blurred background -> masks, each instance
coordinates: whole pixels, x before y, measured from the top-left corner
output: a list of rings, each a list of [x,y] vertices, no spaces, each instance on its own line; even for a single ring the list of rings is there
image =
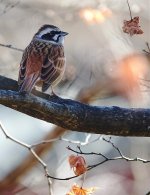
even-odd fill
[[[144,34],[135,35],[131,36],[123,31],[124,20],[131,20],[130,15],[129,8],[126,0],[54,0],[0,0],[0,43],[13,46],[20,49],[24,49],[30,42],[33,36],[43,24],[54,24],[70,34],[65,39],[65,51],[67,62],[67,66],[63,80],[55,90],[60,97],[75,99],[88,104],[103,106],[110,106],[115,105],[123,107],[150,107],[149,97],[150,79],[150,51],[146,43],[150,43],[150,4],[149,0],[135,0],[129,1],[132,17],[139,16],[140,20],[139,25]],[[48,188],[43,169],[31,155],[28,150],[5,138],[4,134],[0,130],[0,194],[14,195],[35,194],[39,195],[48,194]],[[99,187],[95,194],[116,195],[137,195],[146,194],[150,189],[150,165],[137,162],[126,162],[121,160],[106,163],[88,172],[86,177],[85,186],[90,187],[94,186]],[[88,135],[81,133],[73,132],[33,118],[0,105],[0,120],[9,134],[22,141],[28,144],[32,144],[42,140],[56,138],[63,135],[67,139],[74,140],[85,141]],[[69,145],[76,149],[76,144],[72,144],[62,141],[57,141],[52,143],[43,145],[36,147],[36,152],[47,164],[51,175],[62,178],[73,176],[73,172],[69,167],[67,158],[71,153],[65,148]],[[150,138],[133,138],[113,137],[113,141],[126,156],[133,157],[140,157],[146,159],[150,159],[149,146],[150,148]],[[17,80],[19,65],[22,56],[22,52],[4,47],[0,47],[0,74]],[[84,151],[100,152],[109,157],[118,156],[110,144],[100,140],[86,146],[82,147]],[[55,195],[66,194],[74,182],[81,184],[81,178],[67,181],[53,181],[53,191]],[[89,156],[87,160],[88,165],[92,165],[101,160],[100,157]],[[98,135],[91,135],[90,140],[96,139]]]

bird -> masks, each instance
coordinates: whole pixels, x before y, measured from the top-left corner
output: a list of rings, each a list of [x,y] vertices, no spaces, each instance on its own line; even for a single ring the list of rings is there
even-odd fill
[[[48,24],[44,24],[37,32],[33,37],[29,45],[24,50],[20,64],[18,80],[19,92],[22,92],[31,93],[31,92],[35,85],[39,86],[42,88],[42,92],[45,92],[50,86],[52,90],[53,95],[54,94],[55,94],[53,90],[54,85],[55,86],[61,81],[64,74],[65,69],[66,65],[66,60],[64,52],[64,39],[67,34],[68,36],[68,33],[61,30],[56,26]]]

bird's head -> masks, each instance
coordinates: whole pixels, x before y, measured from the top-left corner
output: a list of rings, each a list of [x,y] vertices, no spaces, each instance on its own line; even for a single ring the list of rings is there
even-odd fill
[[[51,25],[46,25],[48,24],[44,25],[43,25],[34,36],[34,40],[35,39],[42,41],[47,42],[58,45],[63,45],[64,43],[64,36],[68,35],[68,33],[66,32],[61,31],[58,27]]]

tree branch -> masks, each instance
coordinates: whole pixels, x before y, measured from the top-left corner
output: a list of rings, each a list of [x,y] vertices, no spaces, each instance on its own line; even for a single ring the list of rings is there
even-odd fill
[[[18,87],[16,81],[0,76],[0,103],[15,110],[17,110],[30,116],[52,123],[62,127],[68,129],[81,132],[87,132],[91,133],[124,136],[150,136],[150,109],[129,109],[117,107],[116,106],[110,107],[102,107],[86,105],[79,102],[68,99],[63,99],[59,97],[55,96],[50,96],[34,90],[32,95],[25,94],[21,94],[17,92]]]

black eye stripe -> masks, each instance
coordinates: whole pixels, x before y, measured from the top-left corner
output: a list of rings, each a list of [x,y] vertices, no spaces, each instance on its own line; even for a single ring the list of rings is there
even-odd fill
[[[53,35],[49,33],[42,35],[41,39],[42,37],[42,39],[51,40],[52,39],[54,35]]]
[[[42,39],[44,39],[44,40],[54,41],[54,42],[59,42],[59,40],[61,36],[60,33],[58,33],[59,31],[57,31],[58,32],[54,31],[54,33],[47,33],[41,36]],[[58,34],[57,39],[54,40],[54,36],[57,34]],[[52,32],[52,31],[51,31]],[[55,32],[56,32],[56,33]]]

